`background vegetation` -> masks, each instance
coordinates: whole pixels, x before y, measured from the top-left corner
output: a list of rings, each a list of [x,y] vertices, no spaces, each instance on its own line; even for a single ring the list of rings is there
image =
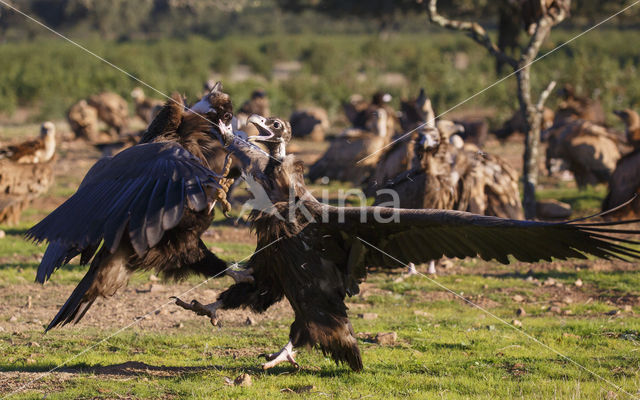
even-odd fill
[[[334,114],[352,93],[370,94],[376,90],[387,90],[397,99],[415,95],[420,87],[426,87],[438,111],[444,111],[496,81],[492,58],[486,55],[484,50],[462,35],[439,33],[399,34],[382,41],[378,35],[277,35],[254,38],[235,36],[214,40],[193,36],[182,39],[140,40],[126,42],[84,41],[83,45],[165,93],[180,91],[192,99],[200,93],[204,81],[214,75],[222,80],[234,99],[245,99],[256,86],[266,89],[272,100],[274,113],[287,115],[293,107],[311,103],[326,107]],[[26,42],[0,44],[0,111],[11,113],[19,107],[36,107],[41,111],[35,118],[59,118],[74,101],[102,90],[112,90],[128,98],[130,92],[138,83],[74,46],[57,39],[41,38]],[[552,79],[573,83],[581,92],[601,98],[607,111],[617,107],[636,106],[640,101],[640,81],[635,79],[640,59],[634,44],[638,32],[611,30],[588,36],[574,42],[535,64],[533,76],[534,87],[540,89]],[[496,108],[501,119],[507,118],[516,106],[515,79],[510,79],[473,100],[473,107]],[[572,31],[557,31],[544,47],[547,52],[577,32]],[[281,72],[293,60],[293,71]],[[241,76],[237,75],[239,70],[247,72]]]
[[[204,81],[212,77],[222,79],[235,99],[244,99],[256,86],[266,89],[272,99],[272,110],[286,116],[293,107],[311,103],[324,106],[334,115],[353,92],[368,95],[377,90],[386,90],[398,98],[415,95],[420,87],[426,87],[438,111],[446,110],[495,81],[494,62],[483,49],[462,35],[431,29],[421,6],[413,2],[377,0],[366,14],[355,2],[270,0],[220,1],[160,0],[127,1],[61,0],[22,0],[14,4],[166,94],[178,90],[192,99],[200,93]],[[21,107],[39,109],[32,119],[60,118],[72,103],[85,96],[103,90],[112,90],[128,98],[130,92],[138,83],[12,11],[0,7],[0,112],[9,115]],[[534,88],[542,88],[552,79],[573,83],[582,93],[601,98],[607,110],[617,107],[637,105],[640,101],[640,83],[634,79],[640,60],[636,47],[638,14],[634,10],[558,51],[533,67]],[[543,54],[577,34],[584,25],[597,21],[624,5],[624,0],[601,2],[582,1],[567,24],[555,30],[543,49]],[[472,107],[495,109],[498,119],[506,119],[515,107],[515,80],[511,79],[475,99]],[[471,19],[479,18],[492,27],[500,2],[456,0],[442,3],[443,12]]]

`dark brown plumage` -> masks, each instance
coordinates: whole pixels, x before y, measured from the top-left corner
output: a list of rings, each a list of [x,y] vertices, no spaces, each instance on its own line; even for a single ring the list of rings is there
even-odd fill
[[[585,258],[585,253],[604,258],[640,257],[640,252],[625,246],[624,242],[608,234],[619,230],[606,223],[590,224],[583,221],[572,223],[549,223],[510,220],[447,210],[406,210],[376,207],[341,208],[321,204],[309,194],[304,185],[301,163],[282,152],[287,142],[280,134],[286,131],[285,122],[272,117],[258,122],[271,141],[267,155],[233,136],[227,129],[221,130],[226,144],[243,160],[243,167],[256,191],[262,190],[270,201],[257,205],[249,220],[258,237],[258,247],[246,266],[253,270],[254,282],[234,285],[220,295],[214,308],[229,308],[248,307],[260,313],[284,296],[292,304],[296,318],[291,326],[290,341],[280,352],[269,356],[264,369],[286,360],[295,364],[293,348],[317,345],[337,362],[346,362],[353,370],[361,370],[363,366],[355,335],[348,318],[344,297],[358,293],[358,285],[365,278],[367,266],[394,266],[411,261],[422,262],[444,256],[461,258],[479,256],[484,259],[509,263],[509,255],[526,262],[574,257]]]
[[[558,91],[562,99],[555,112],[554,123],[553,125],[557,127],[575,120],[583,120],[592,122],[601,125],[605,125],[605,115],[601,103],[597,100],[591,99],[587,97],[577,95],[574,88],[570,84],[566,84]]]
[[[619,137],[614,133],[609,131],[606,127],[585,120],[575,120],[560,127],[551,129],[548,133],[548,145],[546,155],[547,170],[552,171],[552,160],[557,159],[562,160],[566,165],[568,170],[572,172],[578,185],[581,189],[586,186],[608,181],[621,155],[619,149]]]
[[[315,142],[320,142],[324,141],[325,135],[329,127],[329,121],[327,111],[319,107],[307,107],[305,108],[297,109],[290,115],[290,123],[292,127],[292,137],[305,138]]]
[[[73,196],[27,232],[26,236],[38,242],[48,240],[49,244],[38,270],[36,281],[44,283],[56,269],[66,264],[77,255],[81,255],[81,264],[91,264],[88,272],[47,328],[80,320],[98,296],[109,297],[126,284],[132,271],[154,269],[167,277],[179,278],[191,272],[213,277],[225,270],[225,263],[208,250],[200,238],[213,219],[213,206],[217,200],[225,203],[225,191],[230,183],[206,168],[206,159],[212,143],[216,142],[215,127],[207,120],[193,113],[185,111],[179,96],[175,96],[163,108],[148,128],[139,144],[121,152],[115,156],[102,159],[92,167]],[[230,122],[232,110],[229,96],[216,90],[198,103],[199,109],[213,121]]]
[[[406,172],[400,174],[388,184],[383,186],[377,193],[374,205],[382,205],[418,209],[424,208],[445,209],[455,209],[459,194],[458,185],[460,176],[452,171],[451,153],[449,151],[448,136],[443,134],[436,128],[428,128],[420,130],[412,144],[414,151],[414,157],[412,161],[412,168]],[[394,196],[398,201],[394,202]]]
[[[622,205],[630,200],[636,195],[640,195],[640,118],[636,112],[630,109],[626,109],[621,111],[613,111],[625,124],[627,140],[635,149],[624,156],[617,162],[616,167],[609,181],[609,190],[602,206],[602,211],[607,211]],[[640,197],[633,200],[632,202],[612,213],[607,215],[607,218],[613,219],[626,218],[636,218],[640,217]]]
[[[445,120],[435,121],[435,115],[430,100],[422,88],[417,98],[412,101],[402,101],[401,106],[402,111],[400,120],[403,132],[402,136],[394,138],[394,142],[382,151],[375,169],[367,183],[365,194],[369,196],[374,196],[377,190],[387,185],[402,173],[409,170],[413,167],[415,143],[418,139],[420,129],[434,129],[439,131],[447,137],[446,141],[454,134],[463,134],[464,127]]]
[[[504,122],[501,128],[491,131],[499,140],[505,140],[513,135],[524,135],[527,129],[524,116],[520,110],[516,110],[509,119]],[[554,123],[555,114],[554,111],[544,106],[541,124],[541,129],[544,130],[551,128]]]

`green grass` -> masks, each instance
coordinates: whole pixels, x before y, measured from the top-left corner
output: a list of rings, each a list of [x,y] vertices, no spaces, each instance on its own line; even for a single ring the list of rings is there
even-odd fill
[[[539,399],[574,399],[611,398],[614,391],[621,400],[629,396],[495,318],[520,320],[526,333],[636,396],[640,391],[640,272],[628,267],[601,268],[609,264],[593,260],[534,265],[515,263],[506,266],[474,259],[456,260],[453,272],[443,271],[436,281],[483,307],[486,311],[470,306],[422,276],[396,281],[400,271],[371,273],[361,295],[348,299],[353,326],[358,335],[365,368],[358,374],[334,363],[315,349],[302,349],[296,358],[304,368],[298,372],[286,365],[264,372],[258,354],[275,351],[287,341],[291,314],[276,315],[249,326],[235,321],[215,329],[204,318],[193,316],[180,327],[143,328],[137,324],[102,342],[131,322],[113,319],[101,330],[86,319],[77,325],[43,333],[43,328],[61,303],[50,304],[52,309],[46,320],[30,322],[35,311],[21,308],[29,294],[45,296],[52,291],[70,293],[87,270],[75,262],[57,271],[43,289],[33,282],[39,258],[46,247],[25,241],[21,235],[47,211],[30,208],[23,214],[23,221],[16,227],[0,226],[7,234],[0,245],[0,399],[37,377],[43,377],[9,399],[105,399],[128,398],[138,399],[317,398],[353,399],[514,398]],[[203,240],[228,262],[245,259],[256,248],[252,240],[235,240],[236,227],[218,211],[213,225],[217,236],[205,236]],[[596,213],[604,193],[603,185],[580,191],[570,183],[551,187],[545,183],[538,192],[539,198],[555,198],[572,204],[575,216]],[[57,181],[52,193],[55,197],[69,195],[78,184],[78,176]],[[393,346],[381,346],[370,340],[377,332],[397,332],[399,341]],[[245,372],[251,375],[253,383],[249,388],[225,385],[225,378],[233,379]],[[129,285],[136,288],[149,282],[149,273],[136,273]],[[219,291],[230,283],[229,277],[206,284],[209,289]],[[166,302],[165,298],[157,303],[151,301],[136,312],[142,315]],[[325,187],[332,193],[349,186],[332,183],[329,187],[315,185],[318,194]],[[127,307],[124,299],[116,297],[107,301],[107,305]],[[18,304],[20,308],[17,326],[9,321]],[[377,313],[377,319],[367,320],[357,317],[362,313]],[[563,287],[543,286],[548,278],[553,279]],[[201,277],[188,277],[187,285],[200,284]],[[566,315],[549,312],[550,306],[558,306]],[[527,312],[525,316],[515,315],[520,306]],[[55,372],[45,375],[46,371],[65,363]],[[578,289],[574,284],[579,278],[584,284]],[[517,294],[525,300],[519,303],[513,299]],[[174,305],[165,305],[166,310],[176,311]],[[618,315],[608,315],[611,310],[621,310]],[[153,322],[156,315],[152,312],[147,321]],[[233,220],[238,217],[237,207],[232,213]]]
[[[29,390],[11,397],[16,399],[39,398],[46,392],[48,399],[129,397],[136,398],[291,398],[292,394],[281,391],[313,385],[310,397],[359,398],[512,398],[603,398],[612,387],[545,348],[482,312],[458,301],[425,301],[392,293],[383,296],[387,301],[375,301],[367,311],[378,313],[378,318],[372,321],[353,318],[354,329],[358,332],[396,331],[400,339],[395,346],[383,347],[365,340],[359,340],[366,369],[356,374],[333,363],[317,351],[301,351],[298,360],[305,368],[296,372],[287,366],[264,372],[260,370],[257,354],[273,350],[287,339],[287,321],[276,321],[259,326],[212,329],[206,321],[195,319],[178,332],[147,332],[134,327],[97,346],[64,366],[61,370],[72,375],[62,383],[55,372],[36,384],[39,390]],[[633,393],[638,390],[638,336],[640,329],[640,318],[634,315],[612,318],[575,308],[579,314],[568,317],[558,317],[543,313],[522,318],[527,333],[603,377]],[[45,372],[97,342],[119,327],[107,332],[83,326],[51,332],[44,336],[37,330],[16,335],[0,333],[0,344],[4,357],[0,364],[0,371]],[[147,364],[132,372],[133,376],[101,375],[102,368],[132,361]],[[252,375],[253,385],[249,388],[224,386],[224,377],[234,378],[244,372]],[[462,274],[457,283],[442,280],[455,290],[474,284],[478,276]],[[504,306],[491,308],[491,312],[507,320],[512,318],[514,306],[506,302]],[[426,279],[412,277],[411,284],[421,291],[434,290]],[[384,287],[386,279],[377,275],[372,280]],[[518,283],[508,279],[505,284],[512,287]]]
[[[189,319],[182,328],[147,330],[134,325],[104,342],[99,342],[121,328],[120,323],[102,331],[86,323],[42,334],[42,324],[14,332],[0,332],[0,373],[13,377],[1,389],[5,395],[36,377],[45,376],[24,390],[9,397],[13,399],[62,399],[77,398],[194,399],[259,398],[290,399],[296,397],[350,399],[512,398],[545,399],[606,398],[616,391],[619,400],[628,396],[483,311],[464,303],[420,275],[396,283],[397,274],[376,273],[369,276],[367,289],[376,291],[349,299],[353,326],[358,336],[366,370],[358,374],[335,364],[318,350],[301,350],[297,358],[304,368],[298,372],[285,365],[266,372],[260,369],[259,353],[274,351],[287,340],[289,319],[284,317],[270,319],[254,325],[233,324],[217,329],[201,318]],[[528,334],[632,394],[639,393],[640,317],[635,306],[613,317],[606,312],[623,308],[612,303],[625,295],[633,305],[640,296],[640,272],[596,269],[593,261],[555,263],[553,268],[516,263],[506,266],[475,260],[456,261],[457,273],[436,278],[438,282],[484,306],[492,314],[508,322],[517,317]],[[37,262],[32,255],[44,249],[22,240],[20,236],[32,222],[27,215],[26,222],[12,228],[4,227],[8,236],[0,242],[0,286],[17,285],[27,291],[32,284]],[[220,219],[216,221],[223,240],[206,240],[223,251],[219,254],[228,261],[240,259],[251,253],[253,244],[224,241],[225,230],[235,229]],[[540,283],[551,277],[571,290],[567,292],[578,300],[560,306],[571,315],[555,315],[547,310],[563,294],[525,279],[529,274]],[[577,213],[589,211],[593,205],[578,201],[586,195],[576,189],[562,188],[555,191],[542,191],[541,197],[557,196],[575,205]],[[84,268],[73,265],[55,273],[52,283],[70,288],[84,275]],[[379,332],[396,331],[399,339],[394,346],[380,346],[369,339]],[[251,374],[253,383],[249,388],[225,385],[225,378],[233,379],[243,373]],[[377,319],[367,320],[356,317],[360,312],[377,313]],[[130,284],[146,282],[149,276],[137,273]],[[519,318],[514,311],[522,306],[528,314]],[[65,362],[63,366],[51,375],[43,373]],[[572,283],[582,279],[584,287],[575,290]],[[526,301],[517,304],[512,298],[520,294]],[[148,304],[149,311],[158,305]],[[223,288],[218,281],[213,287]]]

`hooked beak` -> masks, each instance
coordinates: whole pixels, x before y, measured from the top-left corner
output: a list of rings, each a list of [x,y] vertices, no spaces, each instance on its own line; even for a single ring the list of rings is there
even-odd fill
[[[253,141],[257,141],[270,142],[275,141],[274,139],[275,135],[269,128],[266,124],[267,119],[263,117],[256,114],[252,114],[248,119],[247,122],[253,124],[257,128],[259,132],[259,136],[252,136],[247,139]]]
[[[623,115],[623,111],[621,110],[614,110],[613,113],[614,114],[620,118],[622,118]]]

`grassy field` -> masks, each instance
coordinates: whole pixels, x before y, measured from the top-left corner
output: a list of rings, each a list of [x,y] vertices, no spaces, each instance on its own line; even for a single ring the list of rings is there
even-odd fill
[[[356,374],[312,349],[301,350],[297,358],[303,368],[299,371],[285,365],[263,373],[259,354],[278,350],[286,341],[293,314],[286,302],[278,303],[262,316],[243,311],[221,312],[222,328],[212,327],[206,318],[197,317],[173,305],[169,297],[178,294],[184,300],[210,301],[231,282],[229,278],[211,281],[183,294],[203,281],[195,278],[176,284],[158,282],[151,274],[136,274],[127,288],[108,300],[98,300],[80,324],[43,334],[44,328],[86,271],[75,264],[58,271],[44,287],[33,282],[38,262],[45,248],[23,241],[22,233],[70,194],[98,154],[90,148],[72,149],[63,146],[56,187],[28,210],[19,226],[2,228],[7,234],[0,245],[0,399],[64,399],[299,398],[371,399],[408,398],[422,399],[441,398],[627,399],[640,394],[640,272],[631,264],[586,260],[529,265],[516,262],[505,266],[473,259],[455,260],[435,278],[420,276],[404,278],[401,271],[372,272],[359,295],[347,300],[366,368]],[[239,261],[252,254],[255,243],[247,227],[218,218],[203,238],[224,260]],[[601,186],[580,193],[573,184],[543,182],[540,198],[558,198],[573,205],[577,216],[596,212],[605,189]],[[521,144],[493,145],[488,151],[505,155],[521,154]],[[396,343],[384,345],[375,342],[377,333],[396,332]],[[323,150],[316,145],[298,145],[310,160]],[[243,373],[251,376],[251,386],[228,384]],[[469,305],[431,279],[482,308]],[[579,364],[582,368],[548,348],[552,348]],[[521,325],[517,330],[501,321]]]

